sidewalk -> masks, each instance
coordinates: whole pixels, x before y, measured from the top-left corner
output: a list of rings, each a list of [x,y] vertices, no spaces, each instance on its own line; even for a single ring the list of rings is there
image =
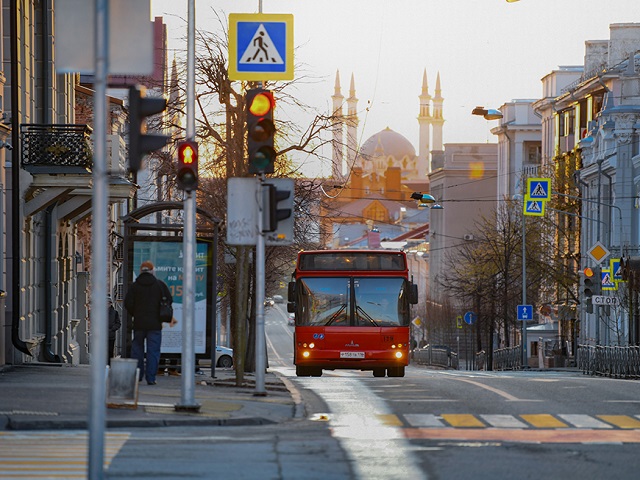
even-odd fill
[[[245,386],[235,387],[235,372],[231,369],[215,369],[215,379],[210,378],[210,369],[202,369],[205,375],[195,375],[195,402],[201,406],[198,412],[175,411],[175,405],[181,403],[182,393],[182,376],[158,376],[156,385],[147,385],[144,381],[139,383],[137,408],[107,408],[107,428],[160,427],[198,425],[255,425],[284,422],[301,416],[303,411],[300,396],[291,382],[275,373],[267,372],[265,378],[266,396],[255,396],[255,375],[245,374]],[[88,429],[90,402],[91,370],[89,365],[76,366],[39,363],[0,367],[0,430],[69,429]]]

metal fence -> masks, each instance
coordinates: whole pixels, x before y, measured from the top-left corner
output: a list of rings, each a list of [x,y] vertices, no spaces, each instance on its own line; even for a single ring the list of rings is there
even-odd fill
[[[446,368],[458,369],[459,365],[458,354],[447,347],[443,347],[427,345],[421,348],[413,350],[413,356],[412,358],[415,363],[433,366],[438,366]]]
[[[618,346],[603,346],[579,345],[577,350],[576,359],[578,368],[585,374],[605,376],[616,378],[640,379],[640,346],[630,346],[626,347]]]
[[[517,346],[493,350],[493,371],[502,370],[517,370],[522,368],[522,350],[520,345]]]

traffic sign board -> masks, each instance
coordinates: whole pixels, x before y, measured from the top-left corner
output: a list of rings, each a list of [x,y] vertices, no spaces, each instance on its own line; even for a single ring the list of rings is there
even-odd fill
[[[595,295],[591,297],[593,305],[619,305],[619,301],[618,297],[606,296],[599,296]]]
[[[292,80],[294,76],[293,51],[293,14],[229,14],[229,78],[233,80],[248,80],[252,81],[271,80]]]
[[[464,318],[464,319],[467,324],[472,325],[476,322],[477,318],[477,315],[473,312],[469,311],[465,313]]]
[[[551,178],[527,178],[527,198],[534,200],[550,200],[551,196]]]
[[[544,216],[545,205],[545,201],[541,200],[537,200],[526,198],[524,205],[524,215],[537,216]]]
[[[599,265],[606,257],[610,255],[610,252],[601,242],[597,241],[587,252],[590,257]]]
[[[522,321],[528,321],[533,319],[533,306],[531,305],[518,305],[517,308],[517,320]]]

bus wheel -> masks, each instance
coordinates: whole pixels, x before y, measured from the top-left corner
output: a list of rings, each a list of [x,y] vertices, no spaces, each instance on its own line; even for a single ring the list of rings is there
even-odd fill
[[[306,376],[310,376],[310,369],[307,367],[300,366],[296,366],[296,376],[301,377]]]
[[[322,375],[322,368],[317,367],[315,368],[310,368],[310,376],[317,377],[321,377]]]
[[[405,369],[402,365],[401,367],[391,367],[387,369],[387,373],[388,377],[404,377],[405,373]]]
[[[385,375],[385,369],[383,368],[374,368],[373,371],[373,376],[376,377],[384,377]]]

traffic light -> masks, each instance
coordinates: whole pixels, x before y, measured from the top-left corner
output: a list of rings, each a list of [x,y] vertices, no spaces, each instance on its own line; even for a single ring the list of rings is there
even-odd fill
[[[273,119],[273,111],[275,104],[272,92],[261,88],[247,90],[246,97],[247,125],[247,146],[249,166],[249,173],[273,173],[276,154],[274,147],[274,143],[275,125]]]
[[[198,144],[193,141],[184,141],[179,143],[178,144],[178,160],[177,179],[178,187],[183,190],[189,192],[198,188]]]
[[[129,109],[130,119],[129,142],[129,170],[132,172],[138,172],[142,167],[143,158],[150,153],[163,147],[169,141],[169,137],[165,135],[153,134],[147,134],[146,117],[159,113],[165,110],[167,104],[166,99],[159,97],[147,97],[145,88],[137,85],[129,87]]]
[[[587,267],[583,270],[584,276],[582,289],[582,293],[586,306],[587,313],[593,313],[593,308],[592,297],[595,295],[600,295],[601,291],[602,283],[600,267],[593,268]]]
[[[270,179],[268,184],[264,184],[264,202],[263,231],[265,234],[265,245],[288,245],[292,243],[294,231],[294,218],[293,214],[294,202],[294,181],[291,179]]]

